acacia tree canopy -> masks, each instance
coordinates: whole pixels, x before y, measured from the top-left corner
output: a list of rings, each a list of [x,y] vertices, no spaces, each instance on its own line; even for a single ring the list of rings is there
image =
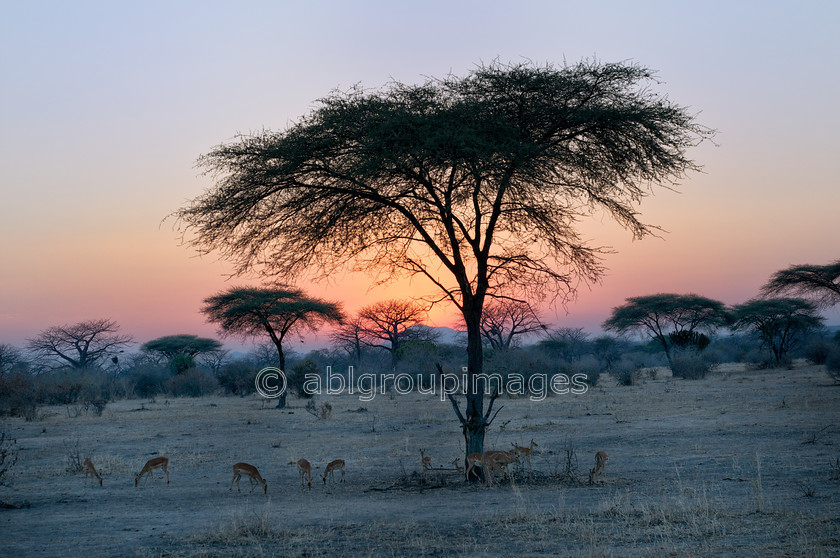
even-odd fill
[[[725,305],[721,302],[694,294],[675,294],[661,293],[659,294],[627,298],[625,305],[614,308],[610,317],[603,324],[604,329],[621,334],[631,332],[642,332],[659,342],[670,364],[671,356],[669,337],[691,334],[697,331],[711,331],[727,324],[727,316]]]
[[[794,348],[804,334],[821,326],[824,320],[817,312],[816,306],[809,301],[793,298],[774,298],[772,299],[754,299],[734,307],[732,313],[732,330],[752,330],[772,352],[776,365],[782,364],[790,350]]]
[[[285,354],[283,348],[283,343],[287,335],[296,331],[307,330],[315,330],[325,323],[339,323],[344,319],[340,304],[308,296],[300,289],[284,286],[272,287],[233,287],[205,299],[202,311],[210,321],[218,324],[224,334],[231,334],[253,337],[268,335],[278,352],[281,369],[285,370]]]
[[[783,295],[796,295],[814,299],[819,306],[828,307],[840,303],[840,259],[826,265],[793,265],[785,269],[775,272],[770,279],[762,288],[762,294],[767,297]]]
[[[588,245],[575,228],[579,219],[597,212],[607,214],[639,238],[656,230],[642,222],[635,206],[658,184],[671,185],[696,167],[685,151],[712,135],[688,111],[647,87],[655,78],[653,72],[635,64],[594,62],[559,67],[495,63],[474,69],[465,77],[450,76],[416,85],[393,83],[380,90],[355,89],[330,94],[309,114],[283,132],[258,132],[217,147],[198,161],[217,181],[215,186],[175,213],[186,241],[201,252],[217,251],[244,271],[255,269],[289,280],[307,273],[321,278],[348,267],[387,279],[398,273],[426,276],[439,290],[439,300],[448,300],[460,310],[467,325],[468,374],[481,374],[483,363],[480,323],[486,297],[508,292],[520,299],[536,300],[547,295],[571,297],[580,281],[596,281],[603,272],[600,249]],[[467,386],[466,418],[462,417],[467,453],[481,452],[489,413],[483,414],[483,393]]]

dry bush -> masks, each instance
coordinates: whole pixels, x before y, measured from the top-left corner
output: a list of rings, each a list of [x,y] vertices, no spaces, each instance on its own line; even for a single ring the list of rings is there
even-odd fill
[[[317,405],[314,399],[310,399],[305,406],[305,410],[314,416],[322,420],[330,419],[332,414],[332,404],[325,402],[320,405]]]
[[[0,486],[6,485],[8,472],[16,464],[18,457],[16,446],[16,440],[11,440],[5,432],[0,432]]]

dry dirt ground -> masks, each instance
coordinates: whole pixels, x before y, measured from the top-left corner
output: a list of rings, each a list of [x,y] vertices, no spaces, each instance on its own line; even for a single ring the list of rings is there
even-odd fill
[[[491,486],[466,484],[453,469],[420,476],[420,447],[432,456],[434,468],[455,468],[450,461],[463,454],[460,430],[449,404],[429,395],[378,396],[368,403],[348,394],[318,399],[333,405],[332,416],[322,420],[305,411],[303,402],[292,398],[286,411],[263,407],[258,399],[227,397],[117,401],[108,405],[101,417],[74,414],[75,408],[47,407],[39,420],[3,419],[2,429],[17,440],[19,459],[7,487],[0,488],[0,501],[20,507],[0,510],[0,556],[434,556],[840,556],[840,386],[832,385],[821,367],[799,366],[792,370],[750,371],[730,365],[697,382],[657,376],[633,386],[603,385],[580,395],[557,396],[535,403],[526,398],[497,400],[504,406],[487,436],[488,449],[537,442],[531,470],[516,467],[513,481]],[[241,493],[229,491],[233,462],[256,464],[268,482],[268,494],[249,492],[245,477]],[[170,458],[170,485],[160,475],[136,489],[133,478],[146,460],[163,454]],[[68,471],[68,455],[90,456],[104,476],[104,487],[85,485],[83,473]],[[318,474],[332,458],[346,459],[346,483],[324,485]],[[587,475],[597,450],[609,453],[605,478],[588,486]],[[302,489],[294,462],[304,456],[314,464],[312,490]]]

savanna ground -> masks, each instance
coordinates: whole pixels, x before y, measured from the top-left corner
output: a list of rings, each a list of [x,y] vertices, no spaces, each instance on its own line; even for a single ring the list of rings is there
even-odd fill
[[[7,556],[541,556],[838,556],[840,547],[840,386],[832,385],[821,367],[800,365],[791,370],[751,371],[729,364],[700,381],[679,380],[662,373],[632,386],[614,385],[607,376],[585,395],[556,396],[541,402],[501,398],[495,404],[504,406],[487,436],[486,448],[510,449],[511,442],[540,444],[532,459],[533,471],[516,467],[513,481],[490,487],[464,483],[451,461],[462,454],[463,439],[449,403],[429,395],[380,395],[366,403],[351,395],[318,398],[333,405],[331,417],[323,420],[305,411],[303,401],[290,398],[286,411],[263,406],[256,398],[225,398],[129,400],[110,403],[100,418],[61,407],[43,408],[39,420],[3,419],[2,429],[17,440],[19,459],[11,474],[10,487],[0,488],[0,501],[15,506],[0,511],[0,555]],[[241,493],[228,491],[235,461],[256,464],[268,482],[268,494],[250,490],[246,476]],[[159,455],[169,456],[171,481],[167,486],[161,473],[137,489],[133,478],[147,459]],[[104,477],[104,487],[85,485],[83,474],[68,471],[68,455],[90,455]],[[332,458],[346,459],[346,483],[324,485],[318,474]],[[593,486],[586,483],[596,450],[608,452],[607,475]],[[303,456],[314,464],[312,490],[302,489],[294,462]],[[434,468],[451,468],[420,476],[420,447],[432,456]]]

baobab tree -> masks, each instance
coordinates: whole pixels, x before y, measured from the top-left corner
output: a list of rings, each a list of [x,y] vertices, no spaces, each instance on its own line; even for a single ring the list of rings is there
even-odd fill
[[[655,73],[637,64],[586,62],[564,66],[494,63],[477,67],[464,77],[432,78],[417,86],[395,82],[379,90],[358,88],[330,93],[308,114],[282,132],[260,131],[219,146],[197,161],[216,179],[216,185],[175,213],[184,240],[202,253],[216,251],[243,272],[255,269],[287,279],[304,276],[325,280],[339,271],[362,271],[378,277],[423,276],[437,289],[434,301],[447,301],[457,308],[466,324],[468,375],[465,414],[455,399],[450,399],[463,428],[466,453],[481,452],[491,404],[484,412],[484,386],[471,380],[483,371],[481,323],[486,300],[501,295],[534,302],[549,297],[561,303],[573,297],[579,283],[597,281],[604,271],[601,249],[589,245],[575,227],[580,219],[595,213],[609,215],[639,239],[657,230],[642,221],[636,207],[658,183],[671,187],[697,165],[685,155],[687,150],[713,134],[684,109],[649,88]]]
[[[68,366],[72,368],[81,369],[99,365],[104,359],[117,355],[133,342],[132,336],[119,333],[120,327],[113,319],[95,319],[68,325],[50,327],[27,341],[27,348],[35,354],[36,358],[53,366]]]

